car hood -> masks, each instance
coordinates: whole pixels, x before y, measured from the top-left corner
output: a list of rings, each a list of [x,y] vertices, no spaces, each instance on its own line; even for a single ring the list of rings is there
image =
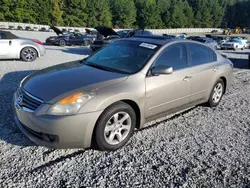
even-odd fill
[[[121,36],[111,28],[104,26],[98,26],[94,28],[99,32],[99,33],[105,37],[112,35],[116,35]]]
[[[125,81],[128,75],[111,72],[106,71],[91,67],[83,64],[79,61],[76,61],[50,67],[30,74],[21,84],[21,87],[25,89],[29,93],[33,95],[38,98],[42,99],[46,103],[53,103],[57,100],[67,95],[72,92],[81,91],[89,92],[120,82]]]
[[[54,26],[51,26],[50,29],[51,29],[58,35],[62,34],[63,36],[63,32],[61,30]]]

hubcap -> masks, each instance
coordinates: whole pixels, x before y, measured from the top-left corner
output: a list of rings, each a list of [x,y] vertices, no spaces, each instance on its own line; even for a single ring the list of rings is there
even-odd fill
[[[214,103],[218,103],[220,100],[223,94],[223,85],[220,83],[218,83],[214,88],[212,99]]]
[[[65,42],[64,41],[60,41],[60,45],[63,46],[65,46]]]
[[[125,112],[119,112],[115,114],[110,118],[105,127],[104,134],[105,139],[109,145],[116,145],[120,143],[124,140],[125,140],[128,135],[130,131],[132,122],[129,114]]]
[[[26,60],[33,60],[35,58],[36,54],[36,53],[33,49],[29,48],[27,49],[25,49],[23,54]]]

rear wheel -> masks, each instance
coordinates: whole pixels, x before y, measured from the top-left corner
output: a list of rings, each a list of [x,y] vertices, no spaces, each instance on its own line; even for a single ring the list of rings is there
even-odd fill
[[[118,149],[125,145],[132,135],[134,131],[136,123],[136,116],[134,111],[132,107],[127,104],[123,102],[117,102],[106,109],[100,117],[97,122],[96,127],[94,133],[94,139],[93,141],[96,148],[102,150],[113,151]]]
[[[36,50],[34,48],[30,47],[26,47],[24,48],[23,48],[20,55],[22,60],[27,62],[31,62],[36,60],[38,55]]]
[[[218,79],[216,83],[214,85],[210,95],[208,103],[210,107],[214,107],[218,106],[218,105],[220,102],[224,93],[225,89],[225,85],[222,79]]]
[[[59,43],[60,46],[66,46],[66,41],[64,40],[60,40]]]

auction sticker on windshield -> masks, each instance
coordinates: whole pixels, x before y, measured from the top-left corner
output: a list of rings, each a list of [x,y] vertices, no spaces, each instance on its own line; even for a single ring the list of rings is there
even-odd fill
[[[154,49],[158,46],[147,43],[143,43],[139,45],[142,47],[143,47],[151,49]]]

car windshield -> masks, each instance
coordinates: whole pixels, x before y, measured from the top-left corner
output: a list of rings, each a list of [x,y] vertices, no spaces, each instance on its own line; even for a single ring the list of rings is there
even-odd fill
[[[240,41],[233,39],[228,41],[229,42],[233,42],[238,43]]]
[[[154,44],[147,43],[136,41],[117,41],[107,46],[86,59],[84,62],[84,64],[105,70],[115,72],[127,74],[132,74],[137,72],[143,68],[147,62],[155,53],[159,48],[161,46]]]
[[[119,35],[120,36],[123,38],[128,34],[129,31],[130,33],[130,30],[122,30],[117,32]]]

